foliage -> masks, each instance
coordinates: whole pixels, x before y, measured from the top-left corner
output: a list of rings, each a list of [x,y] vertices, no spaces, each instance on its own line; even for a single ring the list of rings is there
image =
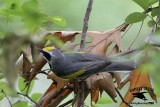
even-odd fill
[[[15,103],[11,102],[13,107],[27,107],[33,104],[32,103],[40,105],[43,107],[50,105],[58,106],[65,98],[73,92],[78,96],[76,81],[72,80],[65,80],[56,76],[56,75],[51,72],[47,73],[43,68],[47,62],[39,52],[38,49],[46,46],[50,46],[54,45],[62,51],[76,51],[80,44],[75,44],[75,41],[81,41],[77,39],[84,32],[78,31],[53,31],[55,26],[62,27],[67,26],[67,21],[63,17],[55,15],[56,16],[51,16],[43,10],[43,4],[40,4],[39,0],[4,0],[0,3],[4,3],[0,7],[0,18],[1,22],[0,27],[0,58],[1,56],[0,65],[0,100],[3,100],[4,97],[11,97],[17,100]],[[144,21],[144,23],[147,18],[151,19],[147,22],[149,27],[152,28],[151,34],[152,38],[149,38],[149,42],[154,44],[149,44],[145,43],[143,50],[139,50],[144,54],[138,59],[138,66],[131,74],[126,76],[122,81],[120,75],[120,74],[116,72],[112,73],[104,72],[97,75],[93,75],[86,79],[85,88],[85,98],[89,95],[91,95],[91,106],[98,106],[94,103],[101,104],[109,104],[115,102],[116,94],[115,86],[113,78],[116,81],[118,89],[122,89],[127,82],[131,82],[129,88],[125,95],[124,100],[130,104],[134,98],[129,91],[136,86],[139,87],[152,87],[153,85],[151,84],[150,77],[154,80],[154,87],[156,95],[152,92],[150,92],[150,97],[156,102],[158,97],[160,97],[159,85],[159,71],[159,60],[160,53],[158,48],[160,44],[159,38],[160,32],[159,19],[158,18],[160,14],[159,0],[134,0],[132,1],[143,9],[143,12],[133,12],[128,15],[125,20],[125,23],[118,27],[114,29],[107,31],[86,31],[87,37],[86,35],[87,40],[91,40],[86,44],[84,51],[88,53],[91,53],[99,55],[108,55],[112,57],[119,53],[118,58],[121,60],[119,57],[128,56],[123,59],[131,57],[126,53],[120,53],[122,50],[122,35],[123,31],[128,31],[125,29],[132,24]],[[51,79],[52,83],[43,93],[35,92],[37,93],[32,93],[33,87],[35,87],[36,82],[34,81],[38,79],[36,76],[41,73],[47,75],[47,79]],[[108,94],[110,98],[100,98],[103,91]],[[79,100],[77,96],[74,96],[73,106],[77,104]],[[123,102],[119,106],[124,107],[128,106]],[[20,98],[25,96],[29,100],[22,99]],[[134,57],[139,51],[137,53],[131,52]],[[18,90],[15,89],[16,85],[14,84],[18,84]],[[15,24],[16,22],[17,27],[10,27]],[[128,51],[130,52],[130,48]],[[30,101],[32,102],[30,105]],[[152,45],[154,46],[147,46]]]

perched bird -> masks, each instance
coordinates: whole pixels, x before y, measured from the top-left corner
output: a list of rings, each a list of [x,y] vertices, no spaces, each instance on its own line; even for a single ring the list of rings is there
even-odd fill
[[[59,77],[66,79],[73,79],[75,78],[80,79],[84,79],[94,74],[101,72],[105,72],[120,71],[130,71],[135,69],[134,63],[132,63],[128,61],[114,61],[110,58],[109,57],[92,54],[85,53],[81,52],[62,52],[54,47],[46,47],[42,49],[40,49],[40,51],[48,62],[50,66],[51,71]]]

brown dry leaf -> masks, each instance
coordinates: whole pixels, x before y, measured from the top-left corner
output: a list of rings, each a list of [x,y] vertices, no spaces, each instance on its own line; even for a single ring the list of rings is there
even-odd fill
[[[111,43],[114,42],[116,43],[115,47],[112,50],[112,55],[114,51],[114,53],[118,53],[121,49],[121,30],[119,29],[114,29],[114,30],[103,32],[87,32],[87,36],[91,37],[91,44],[87,47],[85,51],[96,54],[101,55],[105,55],[106,53],[106,51]],[[113,80],[112,76],[116,79],[116,81],[118,84],[119,85],[121,80],[120,75],[117,73],[112,73],[112,75],[111,74],[107,72],[102,72],[104,73],[99,73],[99,75],[94,75],[88,78],[87,81],[87,85],[91,91],[91,105],[93,106],[94,103],[96,103],[99,97],[99,93],[103,94],[102,93],[102,92],[104,89],[106,93],[111,97],[114,102],[116,102],[115,97],[116,97],[116,93],[114,84],[112,80]],[[109,88],[108,86],[109,84]],[[94,87],[96,88],[93,88]]]
[[[57,107],[54,105],[57,105],[66,97],[71,93],[71,90],[67,89],[63,89],[68,83],[69,85],[69,80],[65,80],[56,76],[56,75],[51,72],[49,73],[47,78],[55,81],[57,82],[53,82],[41,98],[38,103],[42,105],[42,107],[45,107],[51,105],[49,106]],[[58,93],[60,94],[57,94]]]
[[[69,83],[69,80],[67,79],[63,79],[59,77],[58,77],[53,73],[51,72],[49,73],[47,78],[50,79],[51,79],[57,82],[57,86],[56,90],[59,91]]]
[[[30,82],[37,74],[38,74],[39,70],[40,72],[43,67],[47,62],[44,58],[42,54],[39,54],[38,59],[37,57],[37,62],[35,62],[35,64],[32,70],[29,78],[25,80],[27,81],[25,81],[26,83],[26,84]]]
[[[48,96],[47,94],[52,92],[52,91],[56,90],[56,88],[57,84],[54,82],[52,82],[52,83],[43,95],[38,102],[39,105],[42,105],[43,102],[45,98],[46,99]]]
[[[31,50],[30,46],[27,46],[23,51],[23,66],[22,73],[21,74],[23,78],[28,79],[28,78],[30,75],[30,71],[32,67],[33,60],[32,59]]]
[[[118,102],[115,100],[115,98],[117,95],[116,94],[115,87],[113,81],[113,79],[110,73],[105,73],[103,72],[98,75],[102,75],[97,77],[97,82],[100,88],[101,88],[111,97],[114,102]]]
[[[75,40],[75,36],[80,33],[73,31],[54,31],[52,32],[51,32],[47,35],[53,35],[59,38],[62,42],[67,43],[65,42],[69,41],[73,42]]]
[[[130,90],[135,88],[136,87],[144,87],[142,88],[147,87],[152,88],[151,82],[148,74],[137,71],[139,70],[134,70],[136,71],[132,72],[132,74],[130,78],[130,85],[128,90],[124,98],[124,100],[130,104],[133,100],[134,98],[132,94],[132,92],[130,92]],[[156,94],[152,91],[148,91],[152,99],[156,102],[157,102]],[[127,105],[125,103],[121,102],[120,107],[127,107]],[[139,90],[135,90],[134,93],[140,92],[139,91]]]
[[[99,97],[99,92],[100,90],[98,85],[93,85],[91,89],[91,106],[94,107],[94,104],[98,101]]]
[[[87,36],[91,37],[91,43],[87,49],[85,50],[91,53],[104,55],[106,52],[106,50],[110,44],[110,43],[115,42],[119,49],[120,51],[121,49],[121,30],[119,27],[118,29],[110,30],[111,31],[99,32],[94,31],[96,32],[87,32]]]
[[[47,107],[57,107],[61,101],[67,97],[71,92],[71,90],[69,89],[65,89],[59,93],[58,94],[56,98],[52,99],[50,105],[49,103]],[[47,106],[43,106],[41,107],[45,107]]]

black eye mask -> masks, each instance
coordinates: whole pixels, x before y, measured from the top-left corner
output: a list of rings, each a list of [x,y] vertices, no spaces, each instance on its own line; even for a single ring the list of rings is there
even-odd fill
[[[44,57],[49,61],[51,60],[51,55],[47,52],[42,50],[39,52],[43,53]]]

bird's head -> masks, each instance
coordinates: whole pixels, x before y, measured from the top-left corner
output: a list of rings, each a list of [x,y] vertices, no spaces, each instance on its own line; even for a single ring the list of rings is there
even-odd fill
[[[44,47],[43,49],[39,49],[39,50],[43,55],[47,61],[50,61],[52,56],[53,56],[53,52],[56,48],[53,46],[49,47]]]
[[[63,55],[58,49],[53,46],[49,46],[51,47],[46,47],[42,49],[39,49],[40,51],[43,55],[47,61],[51,61],[51,59],[56,59],[61,58],[62,54]]]

